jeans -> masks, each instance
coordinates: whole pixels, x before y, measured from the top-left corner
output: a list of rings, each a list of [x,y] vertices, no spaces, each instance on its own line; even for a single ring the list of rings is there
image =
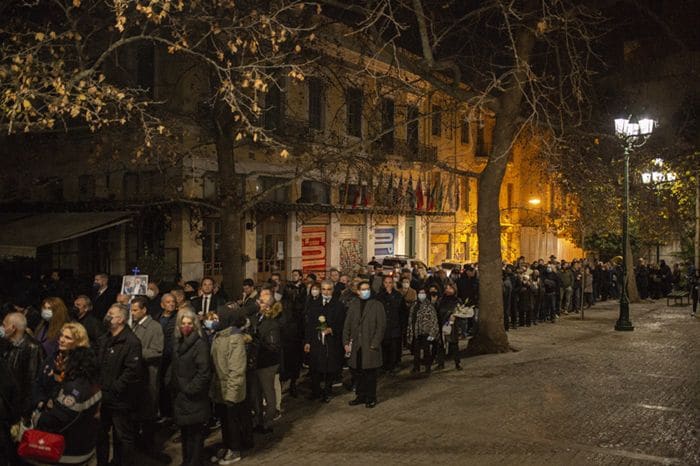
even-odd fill
[[[193,425],[181,426],[182,461],[182,466],[200,466],[203,462],[204,438],[204,426],[200,424],[195,424]]]
[[[109,462],[110,443],[109,438],[110,431],[112,432],[113,452],[113,463],[118,466],[130,466],[135,464],[135,428],[129,411],[115,410],[108,407],[102,406],[100,414],[100,430],[98,434],[96,449],[98,466],[107,466]]]
[[[415,371],[420,370],[421,363],[425,365],[426,369],[430,369],[432,365],[434,356],[432,349],[432,343],[428,341],[426,335],[415,336],[413,343],[413,352],[414,356],[413,367]]]
[[[562,309],[566,312],[572,311],[571,307],[572,303],[573,288],[570,286],[563,289],[562,298]]]
[[[274,365],[266,368],[256,369],[251,375],[251,383],[250,390],[253,407],[255,414],[255,425],[265,427],[269,427],[276,414],[276,401],[275,378],[278,369],[278,365]],[[263,409],[263,397],[265,401],[265,409]]]

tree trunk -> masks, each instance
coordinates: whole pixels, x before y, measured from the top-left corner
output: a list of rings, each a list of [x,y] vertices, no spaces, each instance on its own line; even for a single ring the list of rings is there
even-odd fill
[[[636,279],[634,269],[634,260],[631,245],[628,237],[626,245],[626,252],[625,256],[626,260],[624,265],[627,269],[628,272],[627,277],[627,288],[628,298],[630,303],[636,303],[640,302],[638,290],[636,284]]]
[[[244,233],[243,228],[245,215],[240,208],[243,201],[239,193],[245,192],[240,184],[243,178],[236,176],[236,172],[234,152],[234,134],[233,117],[228,108],[221,108],[215,117],[216,128],[216,141],[221,209],[220,213],[221,225],[220,243],[223,278],[223,288],[229,297],[234,299],[242,293],[242,282],[244,278]]]
[[[477,230],[479,250],[479,274],[480,278],[479,295],[480,310],[478,332],[469,342],[467,352],[473,354],[501,353],[510,351],[510,347],[504,327],[503,285],[502,268],[500,210],[499,200],[502,181],[505,174],[509,153],[516,136],[518,119],[521,114],[521,104],[527,81],[525,65],[529,60],[535,41],[532,29],[523,27],[516,35],[516,53],[521,62],[513,62],[515,72],[508,81],[506,92],[499,97],[499,112],[494,130],[494,145],[487,164],[479,178],[477,213]],[[535,11],[537,2],[531,0],[524,11]]]

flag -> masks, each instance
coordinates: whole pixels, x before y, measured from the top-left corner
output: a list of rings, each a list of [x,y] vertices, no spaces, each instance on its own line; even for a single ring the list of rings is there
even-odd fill
[[[372,173],[370,173],[370,178],[369,180],[365,191],[365,195],[363,201],[363,206],[367,207],[368,206],[374,202],[375,202],[375,198],[373,190],[374,186],[374,182]]]
[[[436,184],[434,181],[431,186],[429,190],[428,188],[429,194],[429,196],[427,205],[427,209],[428,211],[432,211],[435,209],[436,205],[435,204],[437,191],[436,193]]]
[[[383,178],[383,172],[380,172],[377,185],[374,189],[374,200],[376,205],[384,205],[384,197],[382,191],[384,189],[383,186],[384,181]]]
[[[396,189],[395,194],[395,204],[399,209],[403,209],[404,208],[405,194],[403,183],[403,174],[400,175],[397,191]]]
[[[418,179],[415,196],[416,198],[416,210],[423,210],[424,206],[424,198],[421,181],[420,176]]]
[[[390,206],[391,203],[392,204],[394,196],[394,190],[393,186],[394,180],[394,175],[392,172],[387,182],[387,185],[385,193],[385,204],[383,205]]]
[[[436,199],[436,210],[439,211],[444,211],[445,201],[443,185],[442,180],[441,180],[437,183],[436,192],[437,190]]]
[[[451,211],[455,211],[454,204],[454,176],[450,177],[450,181],[445,194],[446,210]]]
[[[362,192],[362,185],[358,184],[354,186],[356,186],[356,188],[353,199],[352,206],[353,209],[359,206],[361,202]]]
[[[416,194],[413,188],[412,173],[409,178],[406,190],[407,205],[409,209],[414,210],[416,209]]]

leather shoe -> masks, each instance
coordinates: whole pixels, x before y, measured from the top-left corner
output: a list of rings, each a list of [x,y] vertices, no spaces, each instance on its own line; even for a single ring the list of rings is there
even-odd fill
[[[370,409],[375,407],[377,403],[376,401],[367,401],[365,405],[366,408],[370,408]]]
[[[366,402],[362,399],[358,397],[348,402],[349,405],[351,406],[355,406],[360,405],[365,403]]]

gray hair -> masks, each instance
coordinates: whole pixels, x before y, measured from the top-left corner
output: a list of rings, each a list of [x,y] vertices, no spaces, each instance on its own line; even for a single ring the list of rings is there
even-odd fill
[[[127,324],[129,319],[130,314],[130,310],[129,309],[126,305],[119,303],[113,303],[108,310],[108,311],[114,308],[118,309],[124,320],[124,323]]]
[[[334,287],[335,285],[335,284],[332,280],[326,279],[325,279],[321,282],[321,286],[329,286]]]
[[[86,304],[88,311],[94,310],[93,309],[93,304],[90,298],[86,295],[78,295],[75,299],[76,302],[78,299],[83,300]]]
[[[180,327],[183,319],[188,318],[193,321],[194,331],[200,336],[202,336],[201,327],[200,321],[194,311],[188,308],[181,308],[177,313],[176,318],[176,322],[174,330],[174,335],[176,339],[181,337]]]
[[[26,317],[23,313],[19,312],[12,312],[6,315],[8,319],[10,324],[14,326],[18,330],[23,331],[27,329],[27,322]]]
[[[169,293],[166,293],[162,295],[161,300],[160,299],[161,304],[163,303],[166,297],[172,297],[177,303],[177,300],[173,294]]]

